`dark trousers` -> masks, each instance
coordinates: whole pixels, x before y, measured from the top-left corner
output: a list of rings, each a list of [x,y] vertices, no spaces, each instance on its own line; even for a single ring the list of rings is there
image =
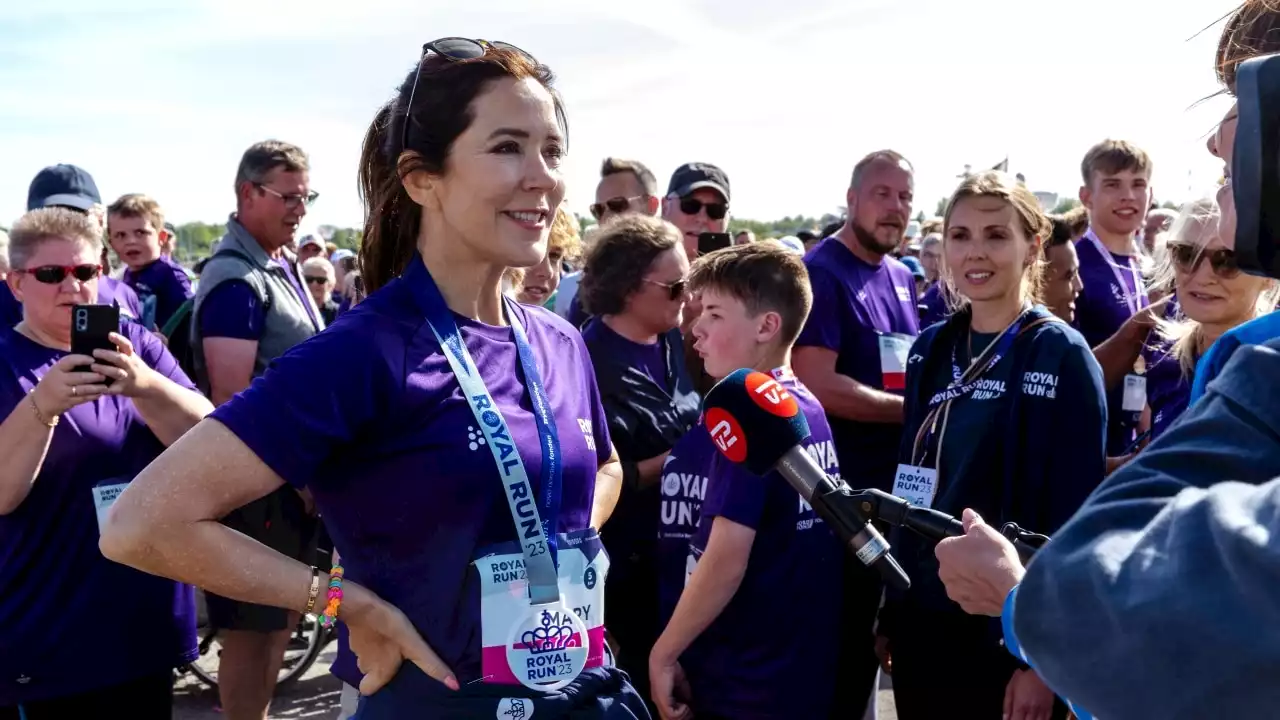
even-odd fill
[[[649,655],[660,633],[658,611],[656,564],[651,554],[635,554],[611,568],[605,590],[605,624],[610,635],[617,645],[616,665],[627,673],[635,690],[649,707],[656,718],[657,712],[651,701],[648,671]]]
[[[838,665],[836,696],[832,704],[832,719],[861,718],[871,697],[876,680],[879,663],[875,653],[874,627],[882,592],[882,584],[878,574],[864,566],[855,559],[846,555],[844,569],[844,604],[840,617],[836,619],[842,639]]]
[[[172,670],[128,682],[75,695],[39,701],[18,706],[0,706],[0,720],[68,720],[76,718],[128,718],[132,720],[172,720],[173,676]]]

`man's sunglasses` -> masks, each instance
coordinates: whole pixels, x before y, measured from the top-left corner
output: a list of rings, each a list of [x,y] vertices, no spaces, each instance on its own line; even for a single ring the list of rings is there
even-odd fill
[[[1170,243],[1167,248],[1177,269],[1182,272],[1190,274],[1196,272],[1202,262],[1207,259],[1214,274],[1223,279],[1230,279],[1239,275],[1241,271],[1234,250],[1225,248],[1219,248],[1212,251],[1206,251],[1200,246],[1188,243]]]
[[[721,220],[727,215],[729,207],[727,203],[705,203],[695,198],[689,197],[681,198],[679,206],[682,212],[687,215],[696,215],[705,207],[707,216],[710,220]]]
[[[644,278],[643,282],[665,288],[668,290],[670,300],[675,300],[684,296],[686,287],[687,280],[682,279],[672,283],[664,283],[657,281]]]
[[[603,217],[606,211],[616,214],[620,214],[630,209],[632,202],[645,198],[644,195],[629,197],[614,197],[609,199],[602,203],[596,203],[591,205],[589,209],[593,217],[598,221]]]
[[[508,51],[523,56],[536,64],[536,60],[528,53],[513,45],[503,42],[490,42],[485,40],[456,37],[445,37],[424,44],[422,55],[415,70],[414,79],[405,109],[406,118],[403,124],[401,140],[401,149],[408,149],[408,136],[412,113],[413,102],[420,77],[423,63],[429,55],[433,53],[451,61],[466,61],[483,57],[494,49]]]
[[[62,283],[68,275],[72,275],[77,280],[83,283],[92,280],[100,275],[102,269],[100,265],[84,264],[85,265],[69,266],[48,265],[24,269],[14,269],[13,272],[30,275],[40,283],[54,285]]]

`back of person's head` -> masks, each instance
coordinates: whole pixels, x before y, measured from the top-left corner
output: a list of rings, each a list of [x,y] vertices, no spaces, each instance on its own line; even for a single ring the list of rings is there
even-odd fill
[[[781,347],[793,346],[809,314],[813,299],[808,273],[802,257],[775,240],[764,240],[753,244],[732,246],[702,256],[690,267],[689,288],[694,292],[711,291],[732,297],[741,302],[752,318],[768,312],[777,313],[781,321],[777,339]]]
[[[1045,268],[1044,244],[1052,237],[1052,225],[1041,209],[1039,201],[1028,188],[1003,171],[989,170],[969,175],[964,178],[947,203],[944,219],[944,259],[947,255],[945,247],[951,240],[953,217],[958,204],[971,199],[992,198],[1006,202],[1014,212],[1015,224],[1022,237],[1016,239],[1029,245],[1021,282],[1021,294],[1024,300],[1040,302]],[[949,298],[953,303],[959,299],[952,286]]]
[[[144,194],[132,193],[120,197],[107,208],[108,228],[112,217],[127,218],[143,218],[158,233],[166,231],[163,210],[156,200]]]
[[[675,226],[661,219],[635,214],[621,216],[601,228],[594,238],[588,251],[578,292],[584,309],[590,314],[599,316],[620,314],[625,310],[627,298],[642,287],[646,275],[656,259],[663,253],[680,246],[682,238]]]
[[[1084,186],[1092,187],[1097,178],[1116,175],[1127,171],[1150,177],[1153,168],[1151,159],[1145,151],[1130,142],[1122,140],[1106,139],[1090,148],[1086,153],[1081,164],[1081,173]]]
[[[423,208],[409,196],[403,181],[411,173],[423,171],[433,176],[446,176],[454,144],[476,119],[475,101],[497,82],[505,79],[534,80],[549,92],[554,100],[556,117],[567,147],[568,135],[567,120],[562,102],[555,90],[552,70],[524,53],[505,45],[488,45],[482,55],[468,59],[453,59],[434,52],[426,53],[403,80],[395,98],[380,107],[364,138],[359,174],[360,193],[367,210],[360,256],[364,288],[372,293],[403,272],[416,250],[424,214]]]

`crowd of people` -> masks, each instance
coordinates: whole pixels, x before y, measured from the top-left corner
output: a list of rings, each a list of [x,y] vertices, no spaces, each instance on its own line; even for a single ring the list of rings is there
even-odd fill
[[[859,718],[874,709],[879,673],[891,674],[897,717],[1051,719],[1071,712],[1034,648],[1064,645],[1042,622],[1018,621],[1032,652],[1016,643],[1010,602],[1062,609],[1073,601],[1032,568],[1021,596],[1022,565],[995,527],[1007,522],[1054,536],[1103,484],[1136,469],[1190,406],[1197,366],[1217,340],[1275,310],[1280,286],[1238,266],[1230,185],[1171,214],[1155,206],[1152,157],[1130,141],[1103,139],[1082,154],[1079,210],[1051,217],[1020,180],[995,169],[964,176],[939,217],[913,223],[914,165],[895,150],[872,151],[852,167],[845,219],[820,231],[773,239],[740,232],[712,251],[705,244],[730,231],[730,177],[706,161],[679,166],[664,189],[641,160],[604,160],[585,238],[563,203],[568,123],[549,68],[510,44],[448,37],[434,42],[368,127],[358,180],[369,213],[358,255],[298,231],[315,198],[303,149],[270,139],[243,153],[226,234],[191,273],[172,258],[173,229],[155,198],[131,193],[105,205],[89,172],[68,164],[41,170],[0,255],[0,414],[0,627],[0,720],[171,715],[173,670],[197,656],[195,588],[202,589],[221,647],[218,683],[222,712],[231,720],[265,719],[287,640],[303,612],[338,626],[343,718]],[[831,478],[963,518],[969,535],[939,543],[894,530],[892,553],[913,581],[909,589],[885,588],[777,471],[758,476],[737,463],[700,408],[712,385],[742,367],[757,371],[809,423],[804,449]],[[1219,68],[1280,47],[1257,29],[1280,18],[1255,0],[1224,31]],[[76,307],[113,306],[120,317],[108,349],[73,352]],[[1207,150],[1231,167],[1235,109],[1211,137]],[[110,647],[111,663],[83,671],[88,645]]]

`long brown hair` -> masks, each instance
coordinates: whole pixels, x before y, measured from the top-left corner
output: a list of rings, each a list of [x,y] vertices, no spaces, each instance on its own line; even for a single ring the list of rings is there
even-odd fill
[[[1234,95],[1237,68],[1243,62],[1257,56],[1280,52],[1280,0],[1246,0],[1228,19],[1223,29],[1215,57],[1215,70],[1219,81]]]
[[[490,46],[484,56],[467,60],[453,60],[431,53],[425,55],[404,80],[395,98],[379,109],[365,136],[359,170],[359,190],[367,211],[360,253],[360,268],[367,292],[374,292],[402,273],[415,253],[423,209],[407,195],[402,179],[414,171],[444,174],[453,143],[474,121],[473,101],[495,80],[533,78],[549,90],[555,100],[556,114],[567,140],[567,124],[562,101],[553,88],[554,76],[549,68],[524,54],[501,47]],[[413,107],[406,107],[412,94]]]

